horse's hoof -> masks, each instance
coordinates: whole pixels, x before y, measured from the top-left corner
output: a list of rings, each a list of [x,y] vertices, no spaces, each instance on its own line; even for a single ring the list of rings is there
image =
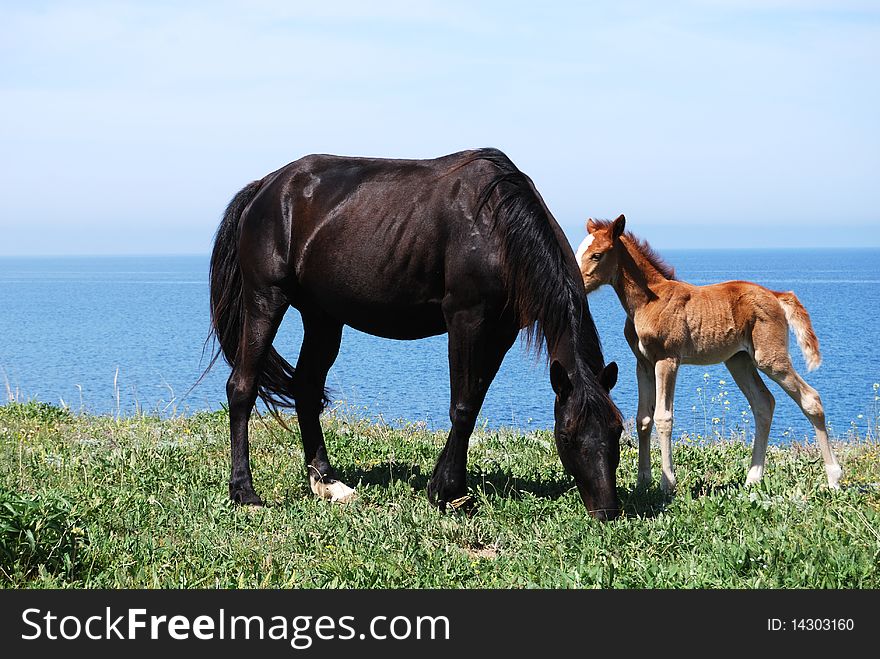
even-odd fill
[[[661,479],[661,488],[664,493],[668,495],[674,495],[676,490],[676,481],[674,478],[670,479],[664,475]]]
[[[836,464],[832,465],[827,465],[825,466],[828,482],[828,486],[830,489],[839,490],[840,486],[839,482],[843,472],[842,468],[839,465]]]
[[[262,507],[264,504],[260,497],[252,490],[239,490],[230,493],[230,497],[233,502],[237,504],[247,506]]]
[[[447,506],[451,511],[456,512],[468,513],[474,509],[476,501],[471,495],[467,494],[447,502]]]
[[[746,487],[756,484],[761,481],[763,474],[763,468],[759,466],[754,466],[749,469],[746,481]]]
[[[650,488],[652,481],[651,472],[645,473],[639,473],[637,481],[637,489],[645,490]]]
[[[335,480],[319,480],[310,476],[310,486],[313,493],[321,499],[330,501],[336,503],[349,503],[353,501],[358,497],[355,489],[349,487],[341,481]]]
[[[442,484],[435,484],[434,481],[429,481],[427,488],[427,494],[429,502],[444,512],[448,507],[455,510],[466,505],[468,500],[472,499],[467,493],[467,489],[456,488],[452,488]]]
[[[427,485],[426,492],[429,503],[434,506],[439,507],[443,510],[443,502],[439,498],[437,492],[430,481],[429,481]]]

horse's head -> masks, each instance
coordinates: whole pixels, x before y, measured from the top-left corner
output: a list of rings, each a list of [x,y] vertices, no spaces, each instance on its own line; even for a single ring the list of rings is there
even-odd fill
[[[625,215],[621,215],[612,222],[598,222],[592,219],[588,220],[586,226],[588,234],[579,247],[576,254],[578,264],[587,294],[605,284],[612,284],[618,270],[620,250],[616,249],[620,242],[620,238],[625,228]]]
[[[607,395],[586,397],[586,387],[596,384],[581,382],[584,378],[576,373],[570,374],[559,361],[553,360],[550,367],[551,384],[556,395],[554,433],[559,456],[565,470],[573,476],[583,502],[589,512],[596,518],[603,521],[616,518],[621,513],[616,488],[616,472],[620,455],[620,437],[622,430],[619,413]],[[618,368],[615,362],[609,362],[598,375],[598,383],[608,392],[616,384]]]

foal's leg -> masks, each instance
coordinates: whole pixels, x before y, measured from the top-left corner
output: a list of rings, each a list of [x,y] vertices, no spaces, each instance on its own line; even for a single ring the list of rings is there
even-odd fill
[[[837,461],[828,439],[823,405],[817,391],[803,380],[795,370],[786,355],[785,359],[778,359],[771,364],[762,366],[759,361],[759,368],[782,387],[798,405],[815,429],[816,436],[823,458],[829,487],[833,489],[839,489],[839,481],[842,475],[842,470]]]
[[[674,493],[676,485],[672,457],[673,402],[676,378],[679,364],[674,357],[656,361],[655,366],[656,399],[654,415],[654,421],[660,442],[662,468],[661,487],[666,493]]]
[[[637,487],[646,487],[650,485],[652,479],[651,470],[650,438],[653,425],[656,398],[655,375],[653,365],[640,353],[638,336],[632,321],[627,319],[624,328],[624,335],[636,359],[636,370],[638,390],[638,404],[636,422],[639,444],[638,476]]]
[[[427,486],[427,493],[430,501],[442,509],[449,504],[467,495],[466,472],[468,443],[489,386],[495,376],[504,356],[513,343],[517,333],[515,326],[503,327],[487,323],[481,311],[475,309],[453,310],[444,307],[447,323],[451,394],[450,409],[451,428],[444,448],[439,457]]]
[[[297,417],[303,444],[305,461],[310,487],[314,494],[321,498],[345,503],[354,499],[355,490],[336,479],[336,473],[329,461],[319,418],[324,407],[326,375],[337,357],[341,340],[342,324],[318,311],[302,312],[304,335],[295,371],[295,398]]]
[[[248,422],[257,396],[259,379],[265,357],[268,352],[288,305],[287,299],[279,288],[271,288],[254,295],[246,292],[245,299],[251,300],[245,307],[242,331],[234,364],[226,386],[229,409],[231,440],[231,474],[229,482],[229,493],[232,500],[240,504],[262,505],[262,501],[254,491],[249,460]]]
[[[740,352],[724,362],[732,377],[750,404],[755,420],[755,436],[751,464],[746,481],[746,485],[754,484],[762,478],[765,462],[767,445],[775,404],[775,400],[761,378],[750,356],[745,352]]]
[[[638,390],[637,429],[639,441],[638,476],[637,486],[646,487],[650,485],[652,479],[651,468],[650,439],[653,426],[656,397],[655,376],[653,367],[647,362],[641,359],[637,359],[636,368]]]

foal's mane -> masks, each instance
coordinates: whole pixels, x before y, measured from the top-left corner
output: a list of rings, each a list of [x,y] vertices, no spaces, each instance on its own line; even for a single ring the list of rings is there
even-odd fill
[[[526,333],[528,345],[539,350],[542,343],[547,347],[546,358],[550,359],[550,350],[569,330],[581,381],[590,385],[578,392],[584,405],[601,420],[609,423],[617,410],[595,375],[604,365],[600,339],[589,310],[582,281],[566,262],[566,255],[553,229],[551,215],[529,177],[519,170],[506,155],[496,149],[481,149],[474,154],[473,160],[483,160],[493,164],[496,172],[480,192],[474,214],[475,219],[492,198],[488,211],[492,215],[495,230],[499,231],[503,241],[502,266],[509,293],[509,301]]]
[[[642,256],[667,279],[672,280],[676,279],[674,267],[668,264],[650,244],[644,239],[638,237],[628,230],[623,236],[629,245],[634,249]],[[597,229],[609,229],[614,222],[605,220],[591,220]]]

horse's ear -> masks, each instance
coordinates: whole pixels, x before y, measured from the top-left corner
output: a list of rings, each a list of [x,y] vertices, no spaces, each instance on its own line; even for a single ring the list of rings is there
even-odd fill
[[[588,234],[592,234],[596,229],[596,225],[594,219],[592,218],[588,218],[586,222],[586,229],[588,233]]]
[[[617,382],[618,376],[618,365],[613,361],[607,364],[600,372],[598,376],[599,381],[606,391],[610,392]]]
[[[625,227],[626,219],[625,221],[625,216],[621,213],[615,220],[613,224],[613,239],[617,239],[623,234]]]
[[[569,396],[573,388],[570,379],[566,370],[559,361],[555,360],[551,363],[550,370],[550,377],[551,385],[558,398],[561,403],[565,403]]]

